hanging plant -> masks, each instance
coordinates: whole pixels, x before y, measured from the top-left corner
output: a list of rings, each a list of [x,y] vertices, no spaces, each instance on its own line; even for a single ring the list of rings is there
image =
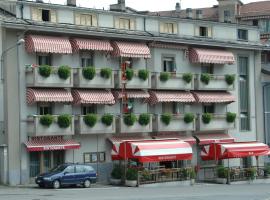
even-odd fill
[[[54,117],[51,115],[48,114],[46,115],[41,116],[39,120],[40,124],[42,124],[44,126],[48,127],[53,123]]]
[[[186,83],[190,83],[192,81],[193,75],[190,73],[187,73],[183,74],[183,79]]]
[[[193,122],[195,117],[193,113],[187,113],[184,115],[184,119],[185,123],[189,123]]]
[[[126,76],[127,80],[130,80],[128,81],[132,80],[134,74],[134,70],[130,68],[127,68],[126,71]]]
[[[235,121],[236,117],[236,113],[227,112],[226,117],[226,121],[229,123],[233,123]]]
[[[71,121],[72,119],[71,115],[67,114],[63,114],[63,115],[58,116],[57,122],[60,128],[67,128],[71,125]]]
[[[137,119],[135,114],[131,113],[129,114],[125,114],[124,117],[124,123],[128,126],[133,126]]]
[[[211,75],[207,73],[203,73],[203,75],[202,73],[200,78],[201,82],[202,82],[207,85],[209,84],[211,77]]]
[[[161,115],[161,120],[165,125],[169,125],[171,121],[172,115],[169,113],[165,113]]]
[[[212,114],[210,113],[204,113],[202,116],[202,120],[204,124],[209,124],[212,119]]]
[[[42,77],[47,78],[51,75],[52,71],[52,67],[48,65],[41,65],[40,67],[39,65],[38,71],[39,69],[39,73]]]
[[[82,70],[83,77],[88,80],[91,80],[95,77],[96,73],[96,69],[93,67],[84,67]]]
[[[149,124],[150,120],[150,114],[144,113],[145,114],[140,114],[139,117],[138,121],[140,125],[145,126]]]
[[[102,68],[100,72],[100,76],[105,79],[107,79],[111,78],[112,74],[112,69],[110,68]]]
[[[113,115],[109,114],[104,114],[101,119],[102,123],[107,126],[111,126],[111,125],[113,121]]]
[[[169,80],[171,75],[169,72],[161,72],[160,75],[160,81],[165,82]]]
[[[97,121],[97,115],[95,114],[88,114],[83,117],[84,123],[88,126],[92,128],[93,127],[94,127]]]
[[[71,68],[68,66],[60,66],[58,69],[58,74],[59,78],[66,80],[70,77],[71,73]]]
[[[228,85],[232,85],[234,83],[235,79],[235,75],[226,74],[225,76],[225,80]]]
[[[149,73],[149,71],[145,69],[140,69],[138,72],[138,77],[142,80],[144,81],[148,79]]]

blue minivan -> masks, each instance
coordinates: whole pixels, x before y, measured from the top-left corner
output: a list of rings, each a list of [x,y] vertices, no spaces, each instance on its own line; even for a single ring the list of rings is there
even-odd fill
[[[92,183],[96,183],[97,177],[96,171],[94,170],[92,166],[84,164],[63,164],[54,168],[48,172],[40,175],[36,177],[35,181],[39,186],[40,187],[52,187],[56,189],[57,189],[63,186],[78,185],[78,184],[82,185],[87,188],[91,186]]]

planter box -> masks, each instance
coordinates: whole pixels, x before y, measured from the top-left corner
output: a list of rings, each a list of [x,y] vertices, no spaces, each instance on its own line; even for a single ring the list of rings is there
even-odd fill
[[[150,120],[148,125],[144,126],[140,125],[138,121],[138,120],[136,121],[133,126],[128,126],[124,123],[123,116],[120,117],[119,124],[119,132],[124,133],[143,133],[152,132],[152,115],[150,115]],[[138,119],[139,115],[136,115],[137,118]]]
[[[63,87],[73,87],[73,70],[71,67],[71,73],[70,77],[65,80],[60,78],[59,77],[57,71],[57,67],[53,67],[53,71],[51,75],[50,76],[46,78],[40,75],[38,67],[34,67],[36,68],[27,68],[26,71],[26,82],[27,86],[32,87],[58,87],[56,88]]]
[[[121,179],[116,179],[110,178],[110,184],[113,185],[121,185]]]
[[[213,117],[211,121],[207,124],[203,123],[202,119],[202,115],[201,114],[198,118],[197,125],[197,130],[200,131],[218,130],[225,130],[234,129],[235,127],[235,122],[231,123],[228,123],[226,119],[226,114],[213,114]]]
[[[130,80],[126,80],[126,88],[131,89],[147,89],[151,88],[151,74],[150,71],[148,77],[145,81],[139,78],[137,74],[139,73],[136,71],[134,71],[134,74],[132,79]],[[122,76],[121,71],[119,71],[118,76],[118,88],[121,88]]]
[[[190,83],[186,83],[183,79],[183,74],[176,73],[172,73],[171,78],[168,80],[164,82],[162,81],[160,81],[160,73],[156,73],[153,77],[153,82],[152,80],[153,86],[151,86],[155,89],[166,90],[168,89],[173,90],[193,90],[194,88],[194,76]]]
[[[199,90],[230,90],[234,90],[234,84],[230,85],[228,85],[225,79],[225,76],[221,75],[213,75],[211,81],[210,79],[209,84],[204,84],[206,83],[201,82],[200,77],[201,79],[200,75],[199,75],[196,82],[196,89]]]
[[[225,178],[216,178],[216,183],[222,184],[226,184],[227,183],[227,179]]]
[[[27,123],[28,131],[28,135],[31,136],[49,136],[74,135],[74,119],[73,115],[72,118],[71,125],[67,128],[60,128],[57,123],[57,119],[58,115],[54,115],[55,119],[53,123],[48,127],[44,126],[41,124],[40,123],[40,114],[38,117],[37,115],[28,118],[28,125]]]
[[[114,72],[112,72],[112,76],[108,79],[101,77],[100,73],[100,69],[96,69],[96,73],[95,77],[91,80],[85,79],[82,73],[83,69],[84,68],[77,68],[74,77],[74,84],[76,87],[83,88],[114,88]]]
[[[125,180],[125,185],[129,187],[137,187],[137,180]]]
[[[77,117],[76,124],[76,134],[100,134],[111,133],[115,133],[116,131],[115,117],[113,117],[113,121],[111,125],[109,126],[104,125],[101,121],[102,114],[97,116],[98,118],[97,122],[94,127],[90,127],[86,125],[83,119],[84,117],[85,116],[81,115]]]

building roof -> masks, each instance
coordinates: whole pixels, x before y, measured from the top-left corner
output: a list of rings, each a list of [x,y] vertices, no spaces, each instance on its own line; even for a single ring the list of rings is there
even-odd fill
[[[241,18],[242,17],[253,16],[270,15],[270,1],[261,1],[259,2],[254,2],[242,5],[240,9],[240,13],[239,17]]]

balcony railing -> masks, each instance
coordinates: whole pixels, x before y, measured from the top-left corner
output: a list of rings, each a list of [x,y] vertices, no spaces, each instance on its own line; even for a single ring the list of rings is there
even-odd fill
[[[70,135],[74,135],[74,118],[75,117],[71,116],[71,124],[66,128],[62,128],[58,125],[57,120],[57,119],[59,115],[53,115],[53,122],[49,126],[45,126],[40,123],[40,119],[42,115],[34,115],[28,117],[28,132],[29,136],[53,136]]]
[[[76,87],[85,88],[114,88],[114,71],[112,71],[112,73],[110,77],[108,78],[103,78],[101,75],[101,69],[96,69],[96,72],[94,77],[90,80],[85,78],[83,74],[83,68],[77,68],[75,69],[74,78],[74,84]]]
[[[149,123],[146,125],[141,125],[138,120],[140,114],[135,114],[136,118],[136,120],[133,125],[126,125],[124,121],[124,117],[123,115],[119,116],[118,128],[120,133],[141,133],[152,132],[152,115],[150,115]]]
[[[218,130],[224,130],[233,129],[236,127],[236,123],[235,121],[230,123],[231,122],[227,122],[227,115],[225,114],[212,114],[212,117],[209,123],[207,123],[203,122],[203,116],[201,113],[199,116],[198,114],[197,127],[197,131],[201,131]]]
[[[138,74],[138,70],[134,70],[134,72],[133,76],[131,80],[126,80],[126,88],[131,89],[146,89],[151,88],[151,75],[150,71],[146,79],[146,80],[141,79]],[[121,85],[122,79],[122,74],[120,70],[118,73],[118,83],[117,85],[120,89]]]
[[[196,127],[195,124],[195,119],[191,122],[190,123],[186,123],[184,120],[184,115],[182,114],[174,114],[176,115],[172,115],[170,123],[167,125],[162,122],[162,115],[156,115],[155,118],[155,123],[154,130],[157,131],[164,132],[162,131],[168,132],[173,131],[171,132],[178,131],[194,131]]]
[[[50,75],[47,77],[42,76],[39,72],[39,67],[37,66],[31,67],[33,66],[26,66],[26,82],[27,86],[34,87],[73,87],[73,70],[74,69],[70,68],[70,76],[66,79],[64,79],[60,78],[57,72],[58,67],[52,67],[52,71]]]
[[[164,81],[164,80],[162,81],[160,77],[160,75],[161,73],[156,72],[158,73],[153,73],[152,80],[152,88],[156,89],[165,90],[169,89],[172,90],[193,90],[194,88],[194,77],[193,74],[191,80],[189,83],[184,80],[183,75],[185,74],[179,73],[170,73],[168,80]]]
[[[226,82],[226,80],[225,75],[210,75],[210,79],[208,84],[205,83],[201,81],[201,75],[197,75],[196,82],[196,86],[194,87],[198,90],[234,90],[234,83],[230,85]]]
[[[80,116],[76,116],[76,134],[98,134],[115,133],[116,131],[115,115],[114,117],[113,115],[113,120],[111,124],[112,125],[107,125],[103,124],[101,119],[102,115],[97,115],[97,121],[93,127],[91,127],[84,122],[84,116],[86,115],[78,115]]]

